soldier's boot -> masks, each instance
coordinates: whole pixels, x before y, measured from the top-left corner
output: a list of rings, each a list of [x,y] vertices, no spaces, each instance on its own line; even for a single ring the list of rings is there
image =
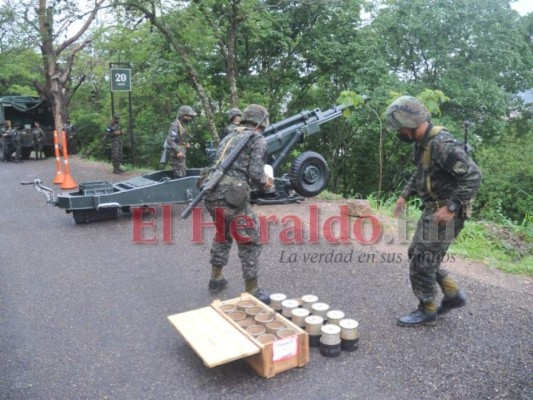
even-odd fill
[[[444,294],[444,297],[437,311],[438,315],[446,314],[454,309],[459,308],[465,306],[467,301],[466,296],[463,291],[460,290],[457,284],[451,277],[447,275],[443,278],[437,280],[438,283],[441,289]]]
[[[438,315],[446,314],[454,309],[462,307],[466,305],[467,301],[466,296],[463,291],[459,290],[455,296],[451,297],[444,297],[437,311]]]
[[[119,166],[115,165],[113,167],[113,173],[116,174],[120,174],[125,171],[121,170]]]
[[[249,293],[255,297],[262,302],[268,305],[271,302],[269,294],[266,293],[262,290],[258,288],[257,283],[257,279],[248,279],[246,280],[245,281],[245,290],[248,294]]]
[[[208,287],[210,292],[214,293],[218,292],[222,290],[226,287],[228,283],[227,279],[225,279],[222,273],[222,271],[223,267],[215,266],[212,267],[212,272]]]
[[[414,311],[409,314],[403,316],[398,319],[396,323],[400,326],[405,327],[431,326],[436,325],[438,317],[435,304],[432,300],[428,302],[420,303],[419,307]]]

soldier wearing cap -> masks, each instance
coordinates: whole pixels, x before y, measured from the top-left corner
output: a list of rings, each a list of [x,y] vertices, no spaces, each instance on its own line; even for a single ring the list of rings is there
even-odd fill
[[[414,157],[415,171],[401,193],[396,203],[394,212],[397,217],[403,214],[408,199],[416,195],[422,199],[424,208],[408,251],[412,290],[419,301],[419,307],[411,313],[400,317],[397,322],[400,326],[411,327],[425,325],[435,325],[439,316],[466,304],[466,296],[452,277],[441,266],[450,244],[459,234],[471,212],[471,203],[481,184],[481,172],[464,149],[463,143],[454,138],[444,127],[432,125],[430,112],[416,97],[402,96],[394,101],[387,109],[385,114],[388,130],[395,132],[399,140],[414,145]],[[442,291],[444,296],[439,307],[436,306],[436,289],[437,283]]]
[[[196,114],[192,107],[188,106],[180,106],[176,119],[171,125],[169,129],[166,141],[166,146],[169,150],[169,158],[173,173],[173,178],[185,177],[187,168],[186,165],[186,158],[187,150],[190,146],[188,139],[187,126],[193,119]]]
[[[246,292],[250,293],[260,300],[268,304],[270,300],[269,296],[258,287],[259,266],[258,262],[261,251],[261,246],[259,242],[258,221],[250,205],[248,195],[248,186],[249,182],[260,188],[267,190],[272,187],[274,181],[265,174],[263,158],[267,148],[266,139],[261,135],[265,128],[269,125],[268,112],[263,106],[252,104],[243,111],[241,125],[228,134],[221,142],[217,150],[214,165],[218,165],[230,154],[232,149],[247,135],[251,135],[247,144],[227,170],[225,174],[214,189],[205,196],[204,201],[207,209],[216,224],[217,233],[213,241],[210,254],[210,261],[212,268],[212,272],[208,287],[211,292],[217,292],[225,288],[228,282],[223,275],[223,269],[227,264],[233,240],[237,242],[238,250]],[[230,228],[243,219],[254,223],[239,226],[236,230]]]
[[[113,169],[113,173],[120,174],[125,171],[120,168],[122,157],[122,148],[121,137],[123,133],[120,124],[120,116],[117,114],[115,114],[111,123],[107,128],[106,131],[108,137],[111,141],[111,150]]]
[[[227,115],[229,124],[225,126],[222,132],[221,139],[222,139],[239,126],[241,121],[242,113],[240,109],[238,108],[233,108],[228,111]]]

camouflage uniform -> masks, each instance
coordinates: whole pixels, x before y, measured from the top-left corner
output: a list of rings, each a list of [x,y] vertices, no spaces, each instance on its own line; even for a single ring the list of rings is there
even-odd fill
[[[404,209],[407,199],[416,194],[423,200],[424,209],[408,251],[410,263],[410,278],[413,292],[419,300],[418,309],[398,319],[398,326],[436,325],[438,315],[466,305],[466,297],[457,284],[441,266],[443,260],[450,244],[458,235],[470,213],[471,203],[481,184],[481,172],[465,151],[462,143],[458,141],[442,127],[432,127],[430,111],[416,98],[411,96],[401,96],[390,105],[385,113],[389,130],[395,131],[399,140],[408,143],[414,143],[414,157],[415,171],[396,202],[395,216]],[[438,310],[435,303],[436,283],[441,287],[444,297]]]
[[[121,139],[122,133],[118,118],[115,118],[106,130],[108,137],[111,141],[111,153],[113,168],[113,172],[117,174],[123,172],[120,168],[121,163],[123,154],[122,149],[122,143]]]
[[[35,159],[37,160],[41,158],[46,158],[44,157],[43,148],[43,140],[45,136],[45,134],[40,125],[36,125],[32,132],[33,143],[34,147],[35,155]]]
[[[17,163],[21,160],[22,144],[22,138],[21,134],[18,130],[17,128],[12,128],[10,132],[14,149],[15,151],[15,163]]]
[[[429,134],[433,126],[429,124],[423,141],[415,146],[414,153],[414,162],[416,166],[416,170],[402,192],[401,197],[407,199],[416,194],[422,199],[424,206],[423,213],[417,224],[417,228],[408,251],[410,262],[410,277],[413,291],[416,297],[423,303],[434,301],[436,293],[436,283],[440,284],[449,273],[440,267],[449,246],[461,231],[467,218],[467,213],[471,201],[479,189],[481,181],[481,172],[477,166],[463,149],[463,144],[454,138],[450,133],[443,129],[431,139]],[[450,203],[456,204],[457,208],[454,219],[448,224],[434,222],[433,215],[438,209]],[[423,156],[424,150],[429,145],[431,158],[429,164],[424,166]],[[431,182],[428,187],[428,174]]]
[[[238,108],[231,108],[227,113],[229,124],[224,127],[222,131],[222,133],[221,140],[225,137],[238,127],[240,126],[240,118],[242,117],[242,113],[240,109]]]
[[[240,216],[248,216],[254,223],[252,228],[238,228],[239,235],[247,239],[237,241],[238,249],[238,255],[241,261],[244,280],[258,279],[258,259],[261,253],[261,246],[259,242],[258,222],[247,198],[241,207],[234,207],[226,202],[226,194],[232,181],[239,180],[246,183],[250,182],[262,188],[267,180],[264,170],[264,164],[263,157],[267,149],[266,140],[260,133],[254,133],[247,145],[232,164],[225,175],[214,189],[206,195],[204,199],[206,207],[215,222],[216,209],[225,211],[224,223],[217,226],[217,236],[223,237],[224,241],[218,241],[216,236],[213,241],[210,262],[212,266],[224,267],[227,263],[233,240],[230,230],[231,223]],[[222,160],[222,156],[230,153],[232,148],[242,139],[243,135],[252,132],[250,128],[235,130],[223,139],[218,148],[215,160],[215,165]]]
[[[223,128],[221,135],[221,139],[225,138],[228,135],[241,125],[238,124],[230,123]]]
[[[62,126],[65,132],[67,143],[67,151],[69,155],[73,155],[77,154],[77,139],[75,135],[75,129],[70,119],[67,119],[66,123]]]
[[[12,138],[11,129],[10,125],[6,122],[5,122],[3,127],[1,133],[3,144],[2,151],[3,149],[3,155],[2,155],[5,162],[11,161],[11,156],[13,152],[13,145]]]
[[[170,149],[169,154],[169,158],[173,173],[173,177],[177,178],[186,176],[186,153],[188,145],[188,134],[185,125],[180,122],[177,118],[171,125],[167,137],[167,147]],[[178,158],[177,153],[181,153],[184,157]]]

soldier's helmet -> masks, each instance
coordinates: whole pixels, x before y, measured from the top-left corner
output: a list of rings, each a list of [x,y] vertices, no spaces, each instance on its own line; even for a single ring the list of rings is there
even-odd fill
[[[113,116],[113,120],[118,120],[116,121],[120,120],[120,115],[118,114],[114,114]]]
[[[6,120],[5,119],[4,124],[7,128],[10,128],[11,126],[11,122],[10,120]]]
[[[246,107],[242,114],[241,123],[250,122],[262,126],[266,128],[269,124],[268,112],[266,108],[260,105],[255,104],[251,104],[247,107]]]
[[[186,106],[181,106],[178,110],[177,119],[186,115],[191,116],[196,116],[196,112],[194,111],[192,107],[185,105]]]
[[[395,132],[398,131],[402,128],[406,128],[415,129],[424,122],[431,120],[431,114],[428,110],[417,98],[410,96],[401,96],[392,102],[387,109],[385,113],[387,126],[387,130]]]
[[[237,116],[242,116],[242,113],[240,109],[238,108],[232,108],[227,112],[228,120],[230,123],[234,117]]]

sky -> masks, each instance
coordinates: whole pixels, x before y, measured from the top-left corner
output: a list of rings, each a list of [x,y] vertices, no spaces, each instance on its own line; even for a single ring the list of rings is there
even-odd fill
[[[511,7],[522,15],[529,14],[527,13],[533,12],[533,1],[531,0],[519,0],[511,4]]]

